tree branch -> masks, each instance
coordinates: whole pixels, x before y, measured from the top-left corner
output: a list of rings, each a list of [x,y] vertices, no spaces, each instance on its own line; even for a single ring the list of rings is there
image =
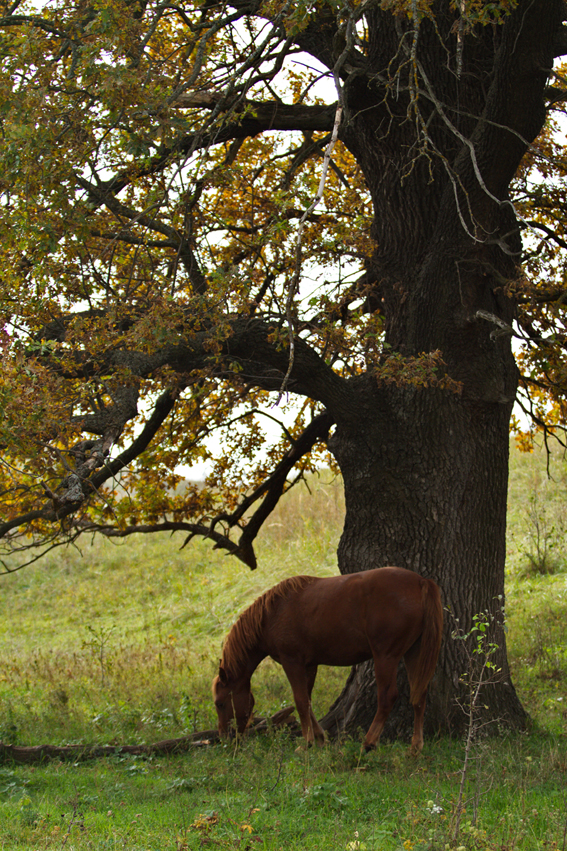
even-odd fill
[[[263,501],[248,521],[240,538],[236,555],[253,569],[256,567],[256,559],[252,544],[264,522],[274,509],[283,493],[288,474],[296,463],[313,448],[316,443],[326,439],[334,418],[326,412],[315,417],[294,443],[269,477],[250,495],[243,499],[236,511],[229,515],[225,514],[218,515],[210,525],[211,532],[219,522],[224,522],[233,527],[260,497],[264,496]]]
[[[241,380],[249,385],[269,391],[278,391],[289,364],[287,353],[278,336],[278,325],[270,324],[260,317],[237,314],[223,317],[228,330],[224,340],[216,341],[215,350],[211,352],[211,341],[216,335],[217,326],[199,316],[196,321],[197,330],[192,330],[195,323],[194,307],[187,311],[185,326],[177,331],[176,340],[150,353],[140,349],[113,348],[94,362],[88,351],[74,353],[72,375],[76,378],[113,374],[116,370],[127,369],[134,377],[147,378],[167,366],[182,376],[207,366],[212,376],[219,378],[234,378],[234,365],[238,364],[238,373]],[[310,345],[298,335],[295,341],[296,352],[289,383],[289,390],[320,402],[331,412],[343,407],[345,415],[352,411],[349,383],[335,372]],[[65,329],[68,324],[68,317],[62,317],[45,326],[42,332],[42,339],[65,339]],[[48,365],[48,355],[42,361]],[[60,369],[60,364],[54,364],[54,369]]]
[[[495,72],[482,117],[471,139],[476,151],[483,153],[482,173],[487,186],[494,195],[502,199],[525,152],[527,143],[531,142],[539,132],[545,119],[544,94],[553,63],[553,44],[559,30],[563,14],[563,4],[557,0],[534,0],[528,4],[521,4],[512,12],[503,26],[502,43],[495,65]]]
[[[116,423],[111,426],[113,439],[109,443],[109,435],[105,435],[102,441],[86,442],[77,445],[73,450],[81,463],[76,465],[75,470],[60,483],[55,493],[51,492],[49,503],[43,508],[14,517],[0,525],[0,538],[6,538],[14,529],[26,527],[35,520],[50,522],[59,521],[75,513],[96,491],[108,479],[115,476],[129,463],[146,449],[162,424],[171,411],[178,397],[181,387],[166,390],[156,402],[154,409],[143,430],[127,449],[110,462],[105,460],[115,436]]]
[[[252,543],[264,522],[271,513],[284,492],[287,476],[295,464],[321,440],[325,440],[334,418],[324,412],[314,418],[276,467],[273,473],[250,495],[243,500],[237,510],[231,515],[223,514],[218,516],[209,524],[185,522],[165,519],[157,523],[145,524],[131,524],[123,528],[81,520],[71,522],[69,528],[78,534],[98,532],[110,538],[123,538],[131,535],[168,531],[172,532],[181,531],[189,533],[182,548],[196,535],[215,541],[215,549],[223,549],[238,558],[252,570],[256,568],[257,562]],[[156,426],[172,408],[163,394],[159,414],[154,410],[152,425],[148,424],[137,440],[133,442],[128,451],[122,454],[89,480],[91,491],[103,484],[106,479],[117,474],[130,461],[144,450],[157,430]],[[225,523],[230,527],[236,526],[253,504],[263,496],[264,500],[248,521],[237,543],[214,528],[219,523]],[[21,526],[23,520],[30,522],[35,519],[52,520],[64,515],[62,511],[57,515],[43,511],[30,513],[26,518],[19,517]],[[81,502],[67,507],[64,514],[68,515],[79,509]],[[0,527],[0,538],[3,534],[3,527]],[[18,526],[16,517],[13,524]]]
[[[553,45],[554,57],[562,56],[567,54],[567,27],[562,25],[555,35]]]
[[[82,533],[98,532],[109,538],[120,538],[127,537],[133,534],[144,534],[165,531],[173,532],[180,531],[189,533],[182,548],[195,536],[200,536],[215,542],[215,549],[224,549],[230,554],[235,556],[253,570],[257,566],[255,556],[251,560],[246,552],[241,551],[240,546],[225,535],[216,531],[209,525],[178,521],[163,520],[157,523],[149,524],[133,524],[123,528],[93,523],[77,523],[72,526]]]
[[[83,178],[78,177],[78,182],[86,188],[95,207],[105,202],[108,196],[117,194],[134,180],[161,172],[170,164],[173,157],[181,155],[188,156],[196,151],[233,140],[256,136],[260,133],[275,130],[312,132],[333,130],[336,105],[289,105],[278,102],[259,102],[245,101],[239,107],[240,117],[217,128],[209,128],[184,136],[173,145],[167,148],[163,148],[151,159],[146,167],[133,171],[123,172],[97,185],[92,195]],[[202,107],[210,108],[215,104],[216,95],[202,96],[207,103]],[[183,107],[183,96],[174,102],[173,106]],[[226,104],[226,110],[233,110],[235,105]],[[191,99],[194,95],[187,95],[187,100]]]

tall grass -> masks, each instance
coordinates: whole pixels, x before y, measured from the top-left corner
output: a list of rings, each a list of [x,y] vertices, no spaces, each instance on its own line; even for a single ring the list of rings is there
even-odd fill
[[[561,447],[552,444],[549,458],[542,447],[527,455],[512,448],[508,514],[508,537],[506,582],[509,635],[508,642],[511,665],[516,687],[524,704],[536,722],[557,733],[565,733],[567,722],[567,463]]]

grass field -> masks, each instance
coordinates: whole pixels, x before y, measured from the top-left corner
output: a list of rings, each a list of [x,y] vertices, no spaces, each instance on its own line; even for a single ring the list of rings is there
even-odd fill
[[[567,485],[564,461],[557,457],[548,482],[542,455],[514,454],[510,490],[507,601],[509,650],[516,686],[535,723],[532,732],[477,745],[465,788],[467,804],[457,836],[454,823],[464,748],[459,741],[428,742],[421,760],[408,760],[405,745],[395,742],[360,761],[358,742],[345,742],[296,754],[296,744],[282,732],[238,745],[219,745],[169,759],[121,757],[89,763],[34,766],[0,765],[0,849],[127,849],[131,851],[202,848],[315,849],[355,851],[420,851],[424,849],[567,849],[567,561],[565,496]],[[200,541],[180,552],[180,541],[164,536],[117,543],[98,541],[63,551],[0,582],[0,740],[14,744],[153,741],[215,726],[210,687],[223,637],[238,612],[265,588],[294,573],[334,574],[342,514],[341,484],[320,479],[311,498],[305,490],[294,494],[272,519],[258,547],[260,568],[254,573]],[[289,687],[280,669],[267,661],[254,678],[257,707],[265,715],[291,702]],[[322,715],[342,684],[345,672],[327,668],[318,675],[315,711]]]

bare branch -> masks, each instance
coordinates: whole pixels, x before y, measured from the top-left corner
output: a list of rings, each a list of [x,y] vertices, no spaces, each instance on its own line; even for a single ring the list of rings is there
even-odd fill
[[[189,534],[181,548],[183,548],[194,536],[198,536],[215,541],[215,549],[224,549],[230,554],[235,556],[252,569],[256,568],[256,560],[254,554],[250,559],[250,554],[241,550],[240,546],[221,533],[204,524],[198,524],[182,521],[171,521],[166,519],[160,522],[149,524],[133,524],[122,528],[114,526],[91,523],[76,523],[73,527],[83,533],[90,533],[97,532],[109,538],[121,538],[136,534],[145,534],[165,531],[174,532],[181,531]]]
[[[315,417],[299,437],[295,439],[294,444],[278,464],[272,474],[250,495],[242,501],[236,511],[229,515],[225,514],[218,515],[211,523],[211,531],[220,522],[226,523],[230,526],[234,526],[260,497],[264,497],[260,506],[248,520],[238,543],[241,558],[247,563],[257,565],[252,544],[265,520],[272,512],[284,491],[288,474],[298,461],[311,450],[316,443],[325,439],[334,420],[330,414],[324,413]]]

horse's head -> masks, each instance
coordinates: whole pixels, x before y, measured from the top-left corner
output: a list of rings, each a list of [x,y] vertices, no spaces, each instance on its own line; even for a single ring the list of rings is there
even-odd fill
[[[223,737],[228,735],[230,721],[235,718],[237,730],[240,734],[244,733],[252,715],[254,700],[250,687],[250,680],[246,678],[238,679],[231,679],[223,667],[221,666],[218,674],[213,681],[212,689],[215,706],[219,721],[219,734]]]

